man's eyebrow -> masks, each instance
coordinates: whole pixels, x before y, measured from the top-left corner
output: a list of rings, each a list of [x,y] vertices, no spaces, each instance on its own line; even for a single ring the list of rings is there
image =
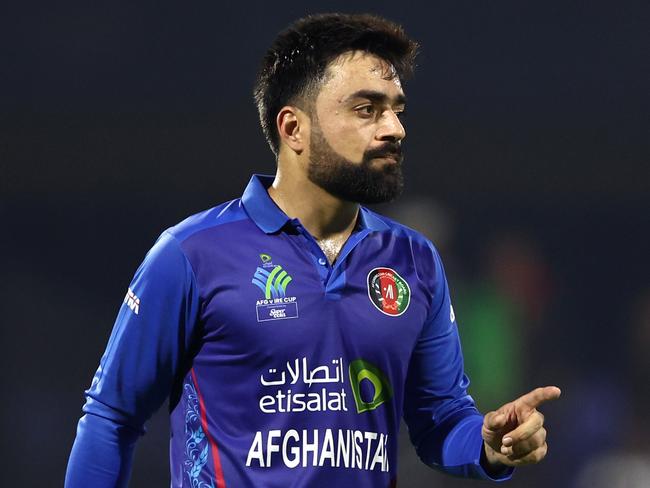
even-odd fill
[[[355,92],[350,95],[344,99],[344,103],[357,98],[365,98],[373,102],[378,103],[384,103],[391,100],[385,93],[379,91],[363,89]],[[402,105],[406,104],[406,96],[403,94],[398,94],[393,101],[393,105]]]

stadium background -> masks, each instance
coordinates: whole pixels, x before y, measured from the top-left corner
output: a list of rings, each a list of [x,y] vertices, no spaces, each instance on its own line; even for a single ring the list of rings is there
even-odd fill
[[[241,194],[251,172],[274,172],[273,159],[263,140],[250,94],[258,61],[278,30],[300,15],[322,11],[372,11],[400,22],[423,45],[416,77],[407,85],[406,194],[399,202],[379,208],[428,234],[439,247],[446,264],[474,393],[482,409],[490,409],[541,383],[563,387],[562,400],[544,408],[549,428],[550,456],[541,466],[520,469],[510,487],[645,487],[650,477],[650,427],[647,416],[650,333],[650,202],[647,4],[627,2],[431,2],[419,5],[394,2],[317,2],[84,3],[35,6],[26,3],[3,7],[0,80],[0,215],[2,219],[2,403],[2,486],[60,486],[83,399],[129,281],[141,259],[162,230],[190,214]],[[166,408],[149,423],[149,432],[138,445],[131,487],[168,486]],[[400,457],[400,487],[459,487],[479,485],[447,478],[418,464],[404,435]]]

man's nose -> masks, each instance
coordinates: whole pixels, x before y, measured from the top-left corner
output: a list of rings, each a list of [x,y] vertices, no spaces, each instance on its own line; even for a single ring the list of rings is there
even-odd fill
[[[406,132],[399,118],[397,113],[391,110],[386,110],[382,115],[381,123],[376,135],[376,139],[384,141],[389,140],[396,142],[398,142],[405,138]]]

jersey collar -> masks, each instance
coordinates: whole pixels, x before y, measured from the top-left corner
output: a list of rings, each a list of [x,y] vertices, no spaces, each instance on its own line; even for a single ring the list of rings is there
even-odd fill
[[[386,223],[373,212],[366,208],[361,205],[359,215],[359,229],[367,229],[371,231],[378,231],[389,230],[390,228]]]
[[[251,178],[242,196],[242,203],[249,216],[262,231],[268,234],[274,233],[280,230],[285,224],[291,220],[275,203],[269,195],[267,190],[271,185],[274,179],[273,175],[264,175],[254,174]],[[389,229],[388,225],[374,213],[362,206],[361,205],[359,215],[358,230],[366,229],[372,231],[380,231]]]
[[[275,203],[268,194],[267,188],[271,186],[275,176],[254,174],[251,178],[242,196],[242,203],[249,216],[262,231],[268,234],[274,233],[281,229],[290,219]]]

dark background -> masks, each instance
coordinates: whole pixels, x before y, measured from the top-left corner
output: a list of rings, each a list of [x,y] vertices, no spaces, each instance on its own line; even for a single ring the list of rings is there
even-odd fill
[[[172,5],[149,2],[55,4],[2,7],[0,37],[0,215],[2,219],[2,416],[2,486],[61,486],[83,399],[133,271],[161,231],[190,214],[240,195],[252,172],[273,173],[275,164],[262,136],[250,92],[259,60],[279,29],[304,14],[323,11],[374,12],[398,21],[423,45],[415,78],[405,86],[409,97],[405,165],[407,191],[401,202],[380,208],[431,235],[445,260],[464,345],[477,350],[489,368],[475,369],[471,391],[484,409],[494,408],[541,383],[563,387],[563,399],[544,409],[549,427],[549,457],[541,466],[520,469],[512,486],[647,486],[650,458],[646,411],[650,341],[650,214],[648,30],[650,18],[646,2],[431,2],[419,5],[390,2],[319,2],[178,2]],[[131,486],[168,486],[166,417],[163,407],[138,446]],[[417,464],[406,440],[400,458],[400,487],[466,486]],[[485,299],[515,313],[504,330],[462,319],[486,314]],[[497,376],[504,381],[480,398],[478,376],[489,382]],[[471,335],[474,330],[492,337],[496,350]]]

